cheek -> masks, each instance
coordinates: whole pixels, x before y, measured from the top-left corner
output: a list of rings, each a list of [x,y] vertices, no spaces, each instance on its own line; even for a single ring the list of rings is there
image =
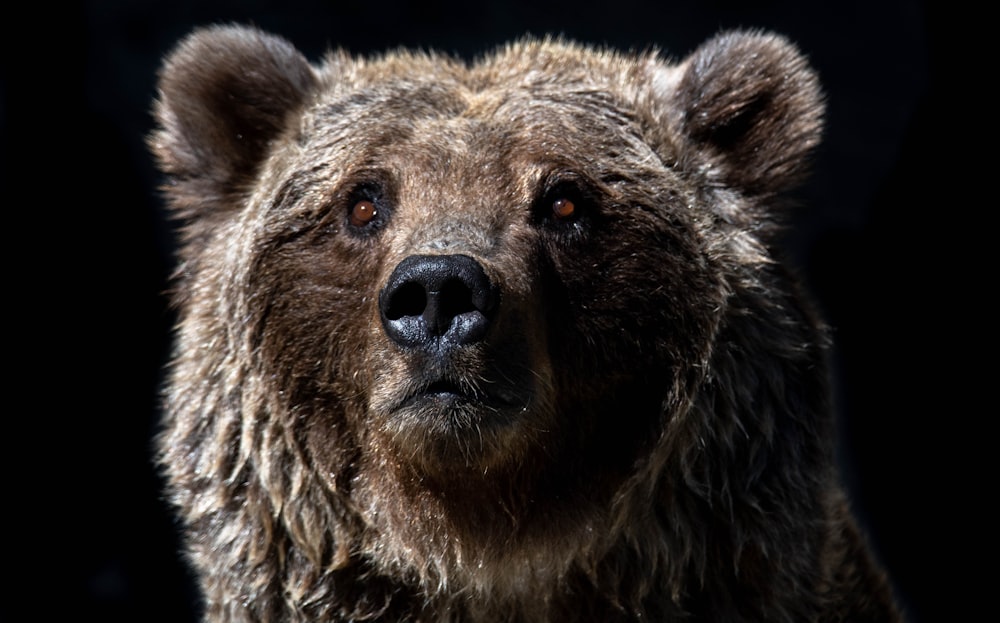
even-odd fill
[[[721,300],[721,289],[709,270],[692,234],[681,227],[655,228],[645,222],[615,222],[580,243],[552,250],[553,275],[551,279],[554,298],[549,307],[555,342],[564,353],[559,359],[569,362],[582,362],[580,374],[598,377],[612,375],[635,377],[654,375],[662,378],[664,373],[698,361],[711,336]]]
[[[356,380],[362,370],[370,334],[377,324],[375,271],[366,270],[359,254],[326,246],[300,245],[285,246],[262,262],[254,307],[259,316],[259,349],[262,365],[293,407],[318,399],[328,403],[336,397],[357,395]]]

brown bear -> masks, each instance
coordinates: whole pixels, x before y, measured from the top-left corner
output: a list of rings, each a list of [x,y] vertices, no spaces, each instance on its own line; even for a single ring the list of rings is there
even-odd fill
[[[754,31],[721,32],[678,63],[654,51],[628,54],[553,38],[520,40],[473,62],[439,54],[398,51],[370,59],[333,51],[314,65],[284,39],[246,26],[200,28],[175,49],[161,70],[151,147],[164,174],[166,199],[179,224],[179,262],[171,294],[179,316],[158,453],[204,598],[204,619],[216,622],[429,621],[467,622],[670,621],[712,622],[899,621],[890,588],[852,518],[834,466],[826,330],[775,249],[790,194],[821,134],[824,102],[815,74],[799,51],[782,36]]]

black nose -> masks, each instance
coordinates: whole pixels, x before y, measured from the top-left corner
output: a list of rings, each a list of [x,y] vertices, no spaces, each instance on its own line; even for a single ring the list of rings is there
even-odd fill
[[[411,348],[435,345],[452,346],[471,344],[482,340],[487,332],[499,302],[499,292],[476,259],[463,255],[420,255],[407,257],[396,267],[380,295],[379,302],[383,325],[388,336],[400,346]]]

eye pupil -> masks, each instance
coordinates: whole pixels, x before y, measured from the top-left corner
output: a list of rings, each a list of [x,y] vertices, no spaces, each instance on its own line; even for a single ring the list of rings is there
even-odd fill
[[[369,223],[375,218],[377,211],[375,204],[371,201],[367,200],[360,200],[353,205],[350,215],[350,220],[351,224],[357,227],[361,227]]]
[[[576,209],[574,202],[565,198],[559,198],[552,202],[552,211],[555,217],[560,218],[567,218],[573,216]]]

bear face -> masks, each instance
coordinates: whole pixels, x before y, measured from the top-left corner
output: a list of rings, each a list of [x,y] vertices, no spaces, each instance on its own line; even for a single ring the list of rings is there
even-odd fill
[[[834,476],[822,326],[771,249],[783,193],[796,183],[821,132],[822,98],[814,75],[798,52],[781,37],[757,33],[721,34],[678,64],[652,54],[630,56],[554,40],[518,42],[472,64],[439,55],[400,52],[369,60],[333,52],[317,67],[280,38],[242,26],[202,28],[179,46],[163,67],[152,147],[167,178],[166,199],[182,225],[174,298],[179,317],[159,458],[186,529],[191,560],[200,575],[209,620],[513,620],[741,620],[833,620],[869,609],[892,621],[887,589],[857,536]]]

